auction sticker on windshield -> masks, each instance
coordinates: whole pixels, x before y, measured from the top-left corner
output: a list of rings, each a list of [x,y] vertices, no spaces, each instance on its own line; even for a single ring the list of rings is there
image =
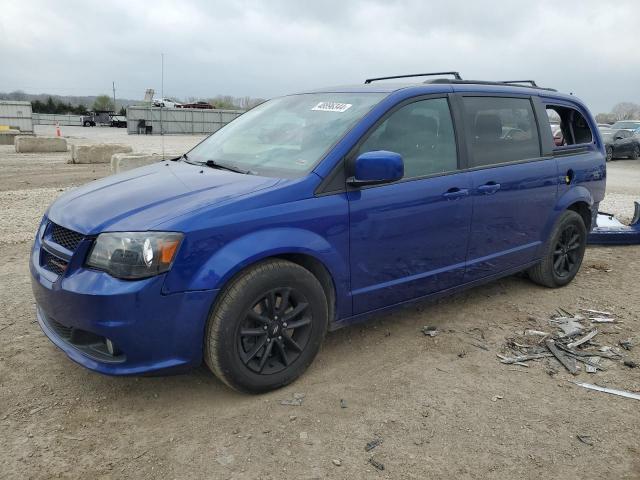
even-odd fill
[[[337,112],[342,113],[349,109],[353,104],[330,102],[320,102],[310,110],[318,111]]]

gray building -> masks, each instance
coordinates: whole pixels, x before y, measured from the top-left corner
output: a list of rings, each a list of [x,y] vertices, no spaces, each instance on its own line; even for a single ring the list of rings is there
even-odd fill
[[[18,129],[22,132],[29,133],[33,133],[32,110],[31,103],[27,101],[0,100],[0,125],[4,126],[8,126],[13,129]]]
[[[129,134],[142,134],[146,132],[152,134],[209,134],[216,131],[243,113],[243,110],[234,110],[171,108],[163,108],[144,106],[129,106],[127,110],[127,130]]]

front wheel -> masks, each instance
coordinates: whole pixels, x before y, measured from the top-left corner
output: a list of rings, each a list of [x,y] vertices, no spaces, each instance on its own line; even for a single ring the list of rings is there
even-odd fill
[[[606,162],[608,162],[612,160],[613,158],[613,150],[611,146],[607,146],[606,149]]]
[[[636,145],[635,145],[632,151],[630,158],[634,160],[637,160],[639,157],[640,159],[640,146]]]
[[[89,121],[85,121],[83,124],[84,127],[89,127],[91,126],[91,122]]]
[[[568,210],[561,215],[546,246],[541,262],[528,270],[529,278],[536,283],[551,288],[561,287],[571,282],[577,273],[581,265],[586,247],[587,230],[583,218],[576,211]]]
[[[304,372],[316,356],[326,333],[328,320],[327,300],[321,285],[314,275],[304,268],[289,261],[274,259],[257,264],[241,274],[223,291],[208,321],[204,342],[206,363],[217,377],[236,390],[251,393],[260,393],[279,388],[292,382]]]

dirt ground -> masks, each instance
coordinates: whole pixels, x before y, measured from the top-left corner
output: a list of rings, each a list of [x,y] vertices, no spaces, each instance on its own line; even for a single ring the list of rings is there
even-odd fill
[[[640,393],[640,371],[609,360],[603,373],[571,375],[552,359],[530,362],[530,368],[501,364],[496,356],[508,338],[526,329],[551,330],[547,319],[559,307],[574,311],[581,307],[613,311],[621,323],[599,326],[598,343],[614,346],[631,336],[637,345],[624,355],[640,364],[640,290],[638,286],[640,247],[589,248],[581,271],[573,283],[559,291],[539,287],[520,277],[510,277],[431,304],[418,304],[330,334],[320,354],[305,376],[287,388],[260,396],[241,395],[227,388],[203,367],[184,375],[167,377],[115,378],[98,375],[74,364],[46,338],[37,326],[28,268],[30,242],[44,209],[61,191],[108,174],[105,166],[66,165],[67,154],[43,155],[14,154],[11,147],[0,147],[0,243],[5,259],[0,266],[0,478],[164,478],[215,479],[428,478],[485,479],[594,478],[640,479],[640,402],[580,388],[574,380]],[[630,217],[632,198],[640,198],[640,162],[622,160],[610,164],[606,210]],[[76,128],[73,141],[129,142],[137,151],[158,149],[160,138],[129,137],[122,131]],[[199,141],[199,137],[166,137],[171,148],[180,151]],[[279,404],[296,392],[305,394],[301,407]],[[437,337],[424,336],[420,329],[427,324],[441,330]],[[379,437],[382,444],[367,452],[364,445]],[[385,465],[378,471],[369,459]],[[590,439],[589,446],[576,436]]]

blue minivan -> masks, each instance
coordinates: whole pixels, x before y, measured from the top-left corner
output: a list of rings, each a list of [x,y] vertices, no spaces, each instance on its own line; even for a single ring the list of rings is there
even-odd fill
[[[522,271],[537,284],[553,288],[569,284],[581,265],[587,237],[605,191],[605,150],[592,115],[578,98],[538,86],[533,82],[465,81],[454,71],[450,80],[442,73],[368,79],[363,85],[324,89],[276,98],[250,110],[180,157],[102,179],[65,193],[49,207],[38,230],[29,262],[39,324],[49,339],[80,365],[105,374],[126,375],[178,371],[204,363],[226,384],[243,392],[263,392],[288,384],[304,372],[318,352],[326,332],[361,320],[372,314],[413,301],[438,297]],[[559,118],[566,145],[555,146],[548,117]],[[393,84],[387,80],[438,75],[422,83]]]

